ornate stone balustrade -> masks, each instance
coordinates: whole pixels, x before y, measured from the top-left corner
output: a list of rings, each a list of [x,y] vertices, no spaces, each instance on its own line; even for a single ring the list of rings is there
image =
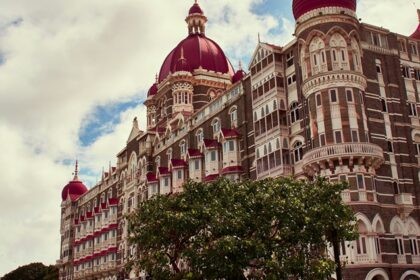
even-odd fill
[[[324,90],[331,88],[338,87],[354,87],[358,88],[363,91],[366,89],[367,85],[366,77],[359,73],[351,71],[341,70],[343,71],[333,71],[321,73],[317,75],[313,76],[305,81],[302,88],[302,92],[307,99],[311,94]]]
[[[303,169],[307,172],[311,173],[315,170],[331,167],[334,160],[338,160],[341,161],[345,159],[349,159],[351,163],[358,160],[358,164],[364,164],[372,167],[376,169],[384,162],[383,149],[376,145],[369,143],[343,143],[341,144],[334,144],[325,146],[311,150],[303,156]]]

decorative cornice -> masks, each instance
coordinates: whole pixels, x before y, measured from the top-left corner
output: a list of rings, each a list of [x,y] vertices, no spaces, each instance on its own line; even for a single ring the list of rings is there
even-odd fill
[[[349,23],[357,27],[359,23],[356,14],[353,10],[345,8],[339,7],[326,7],[313,10],[303,15],[296,20],[296,26],[295,33],[298,37],[300,33],[308,28],[312,27],[316,25],[334,22],[335,23]]]

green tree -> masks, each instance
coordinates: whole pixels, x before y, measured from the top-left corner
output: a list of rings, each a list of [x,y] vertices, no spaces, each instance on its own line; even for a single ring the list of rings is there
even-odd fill
[[[353,211],[342,203],[340,192],[348,186],[344,184],[332,184],[323,179],[318,179],[312,182],[298,181],[287,178],[278,178],[259,181],[234,182],[223,179],[210,184],[189,182],[184,185],[184,192],[170,196],[158,196],[142,203],[137,211],[128,216],[130,237],[130,242],[138,245],[140,257],[130,264],[143,269],[154,279],[288,279],[292,277],[304,279],[325,279],[334,272],[335,264],[327,253],[327,249],[334,238],[341,240],[354,240],[357,236]]]
[[[33,263],[26,265],[18,268],[3,276],[2,280],[24,280],[22,279],[29,280],[50,280],[54,279],[54,280],[58,279],[58,268],[52,265],[47,267],[41,263]]]

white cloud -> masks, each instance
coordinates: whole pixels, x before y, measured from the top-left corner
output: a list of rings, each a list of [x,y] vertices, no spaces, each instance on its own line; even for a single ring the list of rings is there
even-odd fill
[[[384,0],[380,1],[374,0],[360,0],[358,3],[358,15],[362,20],[362,22],[382,27],[388,29],[392,32],[398,33],[407,36],[411,35],[417,28],[419,21],[416,10],[418,7],[420,10],[420,0]]]

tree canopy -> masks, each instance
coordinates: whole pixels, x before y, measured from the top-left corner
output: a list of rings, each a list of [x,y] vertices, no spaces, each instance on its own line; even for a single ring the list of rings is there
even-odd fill
[[[33,263],[26,265],[22,266],[12,271],[5,275],[0,279],[4,280],[47,280],[58,279],[58,268],[52,265],[46,266],[41,263]]]
[[[137,244],[139,255],[131,264],[144,271],[154,279],[289,279],[293,277],[304,279],[324,279],[332,275],[336,265],[327,252],[334,236],[341,240],[354,240],[357,236],[353,211],[342,203],[340,192],[347,187],[344,183],[332,184],[321,178],[312,182],[298,181],[288,178],[278,178],[259,181],[235,182],[223,179],[213,183],[201,183],[189,182],[184,185],[184,192],[175,195],[157,196],[143,202],[136,211],[128,216],[130,240],[130,244]]]

